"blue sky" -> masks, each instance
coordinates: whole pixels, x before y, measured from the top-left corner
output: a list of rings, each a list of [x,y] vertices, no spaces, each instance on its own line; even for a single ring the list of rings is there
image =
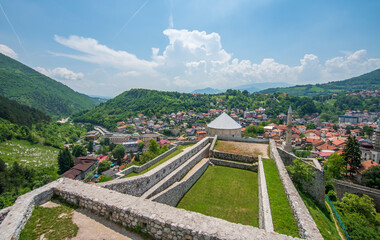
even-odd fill
[[[380,1],[325,1],[215,0],[211,1],[199,0],[132,0],[128,1],[70,0],[61,1],[41,0],[0,0],[0,51],[71,87],[77,91],[93,95],[114,96],[131,88],[146,88],[164,90],[189,91],[199,88],[210,87],[223,89],[264,82],[287,82],[291,84],[303,84],[345,79],[380,68]]]

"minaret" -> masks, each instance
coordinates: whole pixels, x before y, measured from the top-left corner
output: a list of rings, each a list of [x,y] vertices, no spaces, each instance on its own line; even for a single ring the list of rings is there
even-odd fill
[[[292,110],[291,106],[289,106],[287,118],[286,135],[285,151],[290,152],[292,152]]]

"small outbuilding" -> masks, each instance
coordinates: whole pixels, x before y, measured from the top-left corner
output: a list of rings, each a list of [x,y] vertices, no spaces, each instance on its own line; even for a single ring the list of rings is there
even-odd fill
[[[238,123],[227,114],[223,113],[219,116],[213,121],[207,125],[207,131],[209,136],[213,136],[218,135],[218,136],[237,137],[241,137],[241,125]]]

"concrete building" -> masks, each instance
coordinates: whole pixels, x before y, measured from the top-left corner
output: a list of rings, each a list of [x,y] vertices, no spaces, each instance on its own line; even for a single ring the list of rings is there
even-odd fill
[[[207,131],[209,136],[213,136],[217,135],[220,136],[237,137],[241,137],[241,125],[239,124],[234,120],[227,114],[223,113],[213,121],[207,125]]]

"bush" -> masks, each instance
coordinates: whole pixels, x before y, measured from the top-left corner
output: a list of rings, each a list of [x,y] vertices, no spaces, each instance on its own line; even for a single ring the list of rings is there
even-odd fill
[[[314,173],[311,166],[306,163],[305,163],[300,159],[298,158],[293,160],[293,164],[286,167],[287,171],[288,171],[290,176],[295,183],[300,189],[301,187],[301,182],[310,182],[312,181],[314,177]]]
[[[327,195],[330,199],[330,200],[334,202],[337,201],[338,197],[337,199],[337,195],[335,191],[334,190],[330,190],[327,194]]]
[[[105,182],[112,180],[114,179],[110,176],[104,175],[100,175],[99,178],[98,183]]]
[[[101,161],[103,162],[99,163],[98,168],[98,173],[101,173],[109,169],[110,169],[111,162],[107,160],[108,161]]]

